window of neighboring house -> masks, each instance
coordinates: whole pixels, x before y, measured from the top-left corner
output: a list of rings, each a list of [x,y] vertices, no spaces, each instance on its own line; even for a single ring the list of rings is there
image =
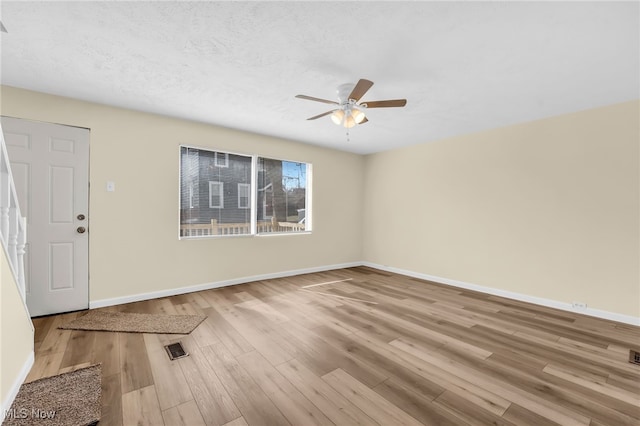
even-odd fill
[[[190,183],[188,186],[188,192],[189,208],[194,208],[194,190],[193,183]]]
[[[238,208],[243,209],[250,209],[250,192],[251,184],[238,183]]]
[[[226,236],[227,235],[306,232],[311,230],[311,208],[310,204],[311,172],[311,164],[229,153],[190,147],[180,146],[180,237]]]
[[[224,208],[224,186],[223,182],[211,181],[209,183],[209,208]]]
[[[225,168],[229,166],[229,154],[227,153],[215,152],[214,155],[214,160],[215,166],[220,167],[225,167]]]

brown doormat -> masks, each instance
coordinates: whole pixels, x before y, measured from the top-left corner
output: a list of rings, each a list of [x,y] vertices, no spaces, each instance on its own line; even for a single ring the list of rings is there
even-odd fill
[[[6,414],[3,426],[15,426],[38,425],[46,426],[55,425],[65,426],[70,425],[84,426],[94,424],[100,420],[101,410],[101,365],[94,365],[89,367],[23,384],[20,389],[10,409]]]
[[[145,333],[168,334],[188,334],[196,328],[207,317],[200,315],[175,315],[153,314],[127,313],[100,311],[89,311],[87,314],[59,327],[61,329],[101,331],[122,332]]]

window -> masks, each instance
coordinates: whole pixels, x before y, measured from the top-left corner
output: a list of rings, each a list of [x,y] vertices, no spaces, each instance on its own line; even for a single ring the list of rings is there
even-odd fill
[[[257,220],[259,233],[290,232],[297,232],[311,229],[306,219],[307,211],[307,169],[311,166],[305,163],[293,162],[275,159],[260,158],[258,160],[257,172],[258,202]],[[267,225],[261,227],[261,223]]]
[[[252,164],[254,160],[251,156],[232,154],[181,146],[180,154],[180,237],[251,234],[251,222],[252,218],[250,209],[238,207],[238,189],[240,184],[244,184],[250,187],[246,190],[251,197]],[[221,161],[226,161],[226,167],[220,167]]]
[[[215,181],[209,181],[209,208],[224,208],[224,183]]]
[[[230,235],[250,235],[274,233],[291,233],[311,231],[310,187],[311,183],[311,164],[214,151],[184,146],[180,146],[180,237],[196,237]]]
[[[227,153],[215,152],[214,155],[214,160],[215,166],[220,167],[228,167],[229,163],[229,154]]]
[[[251,184],[238,183],[238,208],[246,209],[250,208],[250,190]]]

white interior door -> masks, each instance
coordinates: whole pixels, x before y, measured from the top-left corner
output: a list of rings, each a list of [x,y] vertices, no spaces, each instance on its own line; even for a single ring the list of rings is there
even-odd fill
[[[2,125],[21,210],[27,221],[27,244],[25,258],[25,274],[27,304],[31,317],[84,309],[88,309],[89,300],[88,277],[88,191],[89,129],[2,117]]]

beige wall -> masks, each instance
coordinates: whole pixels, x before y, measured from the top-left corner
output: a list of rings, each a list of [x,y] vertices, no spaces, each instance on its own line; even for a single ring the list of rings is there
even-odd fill
[[[360,261],[362,238],[361,228],[364,157],[269,137],[176,119],[115,108],[3,86],[0,111],[3,115],[90,128],[90,299],[94,301],[264,274]],[[178,157],[180,144],[185,144],[313,163],[313,234],[304,235],[188,240],[178,240]],[[106,192],[105,185],[108,180],[115,182],[116,192]]]
[[[364,259],[371,262],[420,273],[567,303],[578,301],[587,303],[588,307],[640,318],[640,243],[639,174],[640,114],[639,101],[621,104],[396,150],[368,156],[366,162]]]
[[[363,157],[264,136],[26,91],[4,86],[0,114],[91,128],[90,263],[92,301],[264,274],[365,260],[378,264],[562,302],[581,301],[591,308],[640,317],[639,212],[639,102],[632,102],[444,140]],[[181,143],[308,162],[314,166],[314,233],[306,235],[178,241],[176,236],[178,216],[178,147]],[[105,192],[106,180],[116,181],[116,193]]]
[[[12,392],[21,372],[34,348],[34,335],[31,322],[22,301],[10,268],[4,248],[0,247],[0,402],[4,404],[8,396]],[[1,410],[9,407],[0,407]]]

